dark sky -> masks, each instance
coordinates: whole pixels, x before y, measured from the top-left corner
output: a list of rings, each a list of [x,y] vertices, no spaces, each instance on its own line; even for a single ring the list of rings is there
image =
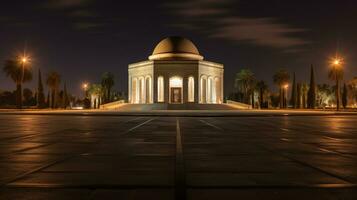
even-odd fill
[[[1,0],[0,11],[0,59],[1,63],[22,51],[25,45],[32,59],[34,73],[40,68],[44,75],[51,71],[58,71],[69,86],[72,93],[79,95],[81,82],[99,82],[101,74],[106,71],[114,72],[116,79],[116,90],[127,91],[127,64],[147,59],[155,46],[162,38],[172,35],[179,35],[187,37],[193,41],[207,60],[225,64],[225,88],[228,92],[232,90],[234,74],[242,68],[250,68],[258,79],[263,79],[273,86],[272,75],[280,68],[287,68],[291,73],[296,72],[299,81],[309,81],[309,65],[314,64],[318,83],[329,83],[327,78],[328,60],[335,55],[337,49],[345,60],[345,79],[348,80],[357,75],[357,0],[316,0],[312,1],[260,0],[216,0],[162,1],[76,0],[33,0],[29,1],[17,0]],[[1,73],[0,78],[0,90],[14,89],[15,85]],[[37,81],[37,74],[31,83],[27,83],[26,87],[34,88]]]

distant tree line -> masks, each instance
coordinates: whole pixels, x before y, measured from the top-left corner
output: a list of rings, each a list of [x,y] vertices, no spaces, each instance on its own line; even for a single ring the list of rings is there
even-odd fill
[[[51,72],[47,75],[45,84],[48,88],[48,92],[47,96],[45,96],[41,70],[38,70],[38,77],[37,88],[33,90],[28,88],[22,89],[24,83],[32,81],[33,75],[32,68],[28,62],[26,68],[19,57],[12,59],[6,60],[3,69],[3,71],[7,77],[11,78],[11,80],[16,84],[16,88],[15,92],[7,91],[0,92],[0,106],[5,107],[10,107],[15,106],[20,109],[24,106],[34,108],[51,108],[55,109],[62,108],[64,109],[69,107],[71,102],[75,102],[75,98],[68,93],[66,83],[63,84],[61,89],[61,76],[56,72]]]
[[[278,108],[282,109],[286,108],[305,109],[310,109],[332,107],[339,109],[341,107],[346,108],[349,106],[357,107],[357,77],[340,85],[343,80],[343,71],[342,67],[331,67],[328,75],[329,79],[335,82],[335,85],[331,86],[327,84],[316,84],[314,68],[311,64],[310,71],[310,79],[309,83],[302,82],[298,82],[295,73],[292,74],[292,82],[290,73],[285,69],[280,69],[272,76],[273,82],[278,86],[278,93],[274,93],[263,80],[257,80],[253,72],[248,69],[241,69],[236,75],[234,83],[235,91],[228,96],[229,99],[249,104],[254,108]],[[288,91],[290,91],[290,96],[288,95]]]
[[[85,105],[86,108],[91,108],[96,109],[100,108],[100,104],[101,105],[115,101],[121,100],[125,100],[127,98],[125,93],[121,92],[115,92],[114,93],[113,88],[115,84],[115,79],[114,74],[113,74],[109,72],[106,72],[102,74],[100,83],[96,84],[97,83],[90,84],[86,92]]]
[[[9,59],[5,61],[2,72],[16,84],[16,91],[0,91],[0,106],[11,108],[15,107],[20,109],[24,108],[38,108],[43,109],[47,108],[54,109],[65,109],[75,105],[81,105],[87,108],[98,108],[103,104],[119,100],[126,99],[126,93],[112,91],[115,84],[115,79],[113,74],[109,72],[105,72],[102,76],[99,84],[90,84],[88,88],[86,88],[84,99],[75,98],[68,92],[66,83],[58,72],[52,71],[46,75],[46,76],[43,80],[40,68],[38,72],[37,88],[33,89],[25,88],[23,90],[23,85],[28,82],[32,81],[33,77],[33,73],[31,63],[21,57],[14,57],[16,58]],[[45,86],[47,86],[47,93],[45,93]]]

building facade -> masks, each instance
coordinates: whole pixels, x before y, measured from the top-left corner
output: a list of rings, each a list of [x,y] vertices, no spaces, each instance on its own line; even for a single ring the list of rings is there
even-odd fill
[[[147,61],[131,64],[129,66],[129,85],[129,103],[136,104],[149,104],[158,103],[181,104],[195,103],[198,104],[221,104],[223,101],[223,80],[224,68],[222,64],[205,61],[194,44],[188,39],[181,37],[168,37],[160,42],[155,48],[152,54]]]

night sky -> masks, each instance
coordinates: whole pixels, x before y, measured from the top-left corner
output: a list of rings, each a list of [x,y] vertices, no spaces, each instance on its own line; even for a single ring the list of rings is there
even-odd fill
[[[275,71],[281,68],[287,68],[291,73],[296,72],[298,81],[309,81],[309,66],[314,63],[317,83],[332,83],[327,79],[328,61],[338,51],[345,59],[345,81],[357,75],[357,1],[350,0],[306,1],[266,0],[216,0],[158,1],[60,0],[33,0],[29,1],[17,0],[2,0],[0,7],[0,60],[3,66],[5,59],[15,56],[21,52],[25,46],[32,59],[33,69],[36,75],[31,83],[26,83],[25,87],[35,88],[37,81],[37,69],[41,68],[44,77],[51,71],[59,72],[73,94],[80,95],[81,83],[85,81],[92,83],[100,81],[100,75],[107,70],[116,75],[116,90],[127,91],[127,68],[129,63],[146,60],[160,40],[168,36],[177,35],[188,37],[196,44],[200,52],[208,60],[225,64],[225,93],[232,91],[234,74],[243,68],[250,68],[258,78],[267,81],[273,88],[272,77]],[[0,90],[13,90],[16,86],[0,72]]]

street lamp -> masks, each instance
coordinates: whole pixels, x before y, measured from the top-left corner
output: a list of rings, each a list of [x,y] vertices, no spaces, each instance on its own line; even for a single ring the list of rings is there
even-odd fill
[[[335,59],[334,61],[334,65],[339,65],[340,64],[340,60],[339,59]]]
[[[332,69],[331,68],[332,76],[332,80],[333,78],[336,82],[336,89],[335,93],[336,97],[336,109],[338,112],[340,105],[340,82],[339,84],[340,78],[342,81],[342,77],[343,71],[342,72],[343,63],[344,63],[342,58],[337,56],[335,58],[331,59],[331,64],[330,62]]]
[[[27,63],[29,63],[29,59],[30,60],[28,56],[24,55],[20,57],[19,61],[21,64],[21,86],[24,81],[25,73],[25,68]],[[19,107],[22,108],[22,96],[23,94],[22,87],[20,87],[20,96]]]
[[[82,87],[85,93],[85,99],[87,97],[87,93],[89,85],[88,83],[84,83],[83,82]]]
[[[284,95],[283,93],[284,100],[283,105],[284,103],[284,108],[288,107],[287,106],[287,95],[288,91],[287,93],[289,85],[290,84],[286,84],[283,86],[284,90],[283,89]]]
[[[20,57],[20,62],[22,66],[22,71],[21,78],[22,82],[23,82],[25,70],[25,66],[28,62],[29,64],[29,57],[28,57],[24,55],[25,56]]]
[[[331,65],[334,67],[338,67],[342,66],[343,62],[343,59],[339,57],[335,56],[337,57],[331,59]]]

